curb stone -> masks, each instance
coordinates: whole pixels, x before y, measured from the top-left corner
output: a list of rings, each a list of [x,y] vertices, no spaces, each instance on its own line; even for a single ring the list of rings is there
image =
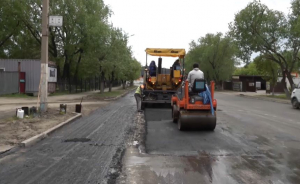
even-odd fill
[[[269,97],[265,97],[267,98],[263,97],[252,96],[246,95],[238,95],[236,96],[247,98],[257,99],[266,101],[270,101],[284,104],[291,104],[289,100],[284,101],[286,100],[284,100],[272,99],[271,96],[269,100]]]
[[[27,147],[31,146],[36,143],[45,138],[50,134],[60,128],[69,123],[74,121],[75,120],[80,118],[81,116],[82,118],[82,114],[77,114],[77,115],[57,125],[47,130],[46,131],[41,133],[26,140],[20,143],[19,144],[20,147]]]

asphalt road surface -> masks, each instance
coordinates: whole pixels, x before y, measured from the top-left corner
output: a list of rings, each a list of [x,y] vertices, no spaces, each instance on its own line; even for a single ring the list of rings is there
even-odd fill
[[[147,124],[146,149],[147,154],[142,154],[132,147],[125,153],[123,170],[127,176],[126,183],[143,183],[147,184],[158,183],[162,184],[169,183],[175,184],[190,183],[214,183],[227,184],[242,183],[279,184],[300,183],[300,110],[291,109],[291,105],[253,99],[220,93],[216,93],[216,97],[218,101],[217,122],[217,126],[214,132],[200,131],[178,131],[176,124],[172,123],[171,118],[171,110],[163,108],[148,108],[144,111]]]
[[[162,184],[227,183],[231,184],[238,183],[281,184],[300,183],[300,111],[292,109],[291,105],[246,98],[221,93],[215,94],[218,101],[217,126],[214,132],[200,131],[179,131],[176,124],[171,121],[171,110],[166,108],[148,108],[144,111],[147,124],[145,138],[146,153],[138,149],[137,145],[127,147],[129,138],[134,134],[136,129],[134,123],[137,114],[134,97],[132,93],[96,111],[88,117],[82,118],[60,129],[34,146],[17,150],[0,156],[0,183],[8,184],[51,183],[107,183],[152,184],[158,183]],[[123,164],[122,176],[117,179]],[[120,161],[124,152],[123,162]]]
[[[34,184],[38,183],[53,184],[76,184],[74,183],[82,184],[89,183],[93,184],[104,183],[114,183],[115,178],[118,176],[118,172],[121,168],[120,164],[121,156],[125,149],[125,142],[128,136],[132,134],[132,124],[134,116],[136,112],[136,107],[133,94],[129,94],[124,97],[96,111],[89,116],[78,120],[65,126],[35,145],[31,147],[18,150],[12,153],[8,153],[4,155],[0,155],[0,184]]]

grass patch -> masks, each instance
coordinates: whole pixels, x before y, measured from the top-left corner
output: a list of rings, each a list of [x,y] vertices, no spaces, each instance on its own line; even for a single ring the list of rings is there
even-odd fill
[[[13,116],[13,117],[6,118],[5,121],[10,122],[11,121],[15,121],[19,119],[17,116]]]
[[[15,98],[33,98],[33,96],[31,96],[24,94],[9,94],[5,95],[1,95],[0,97]]]
[[[50,96],[58,96],[71,94],[67,91],[62,91],[64,92],[56,92],[49,95]]]
[[[285,94],[282,94],[278,95],[273,95],[275,96],[269,95],[264,95],[264,97],[266,97],[278,99],[283,99],[288,100],[288,99]]]
[[[107,98],[116,97],[124,93],[126,91],[124,90],[118,90],[114,91],[101,93],[97,93],[96,96],[98,97],[102,97]]]
[[[4,119],[5,122],[10,122],[20,120],[28,119],[32,119],[35,117],[33,115],[29,115],[27,118],[24,114],[24,118],[22,119],[18,118],[17,116],[9,117]]]
[[[86,91],[81,92],[79,89],[77,93],[75,92],[69,93],[69,91],[58,91],[51,94],[48,96],[57,96],[66,95],[79,94],[84,92]]]
[[[103,99],[108,98],[113,98],[121,95],[130,90],[132,90],[138,87],[134,86],[131,86],[133,87],[129,87],[125,89],[121,89],[113,90],[110,92],[98,93],[93,95],[94,97]]]
[[[121,88],[122,89],[117,89],[120,90],[124,90],[122,91],[135,89],[139,86],[129,86],[131,87],[127,87],[125,90]]]

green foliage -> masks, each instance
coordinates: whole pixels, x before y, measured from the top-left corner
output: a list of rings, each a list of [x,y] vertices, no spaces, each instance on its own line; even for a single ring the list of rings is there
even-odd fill
[[[0,35],[0,48],[6,44],[6,43],[11,41],[9,40],[20,31],[20,21],[22,2],[20,1],[5,0],[1,0],[0,3],[0,28],[1,26]]]
[[[193,63],[198,63],[201,69],[204,73],[205,78],[208,80],[214,80],[217,82],[227,80],[230,78],[233,71],[236,60],[235,53],[236,55],[236,48],[232,40],[228,37],[224,37],[221,32],[216,34],[208,34],[204,37],[201,37],[198,42],[192,41],[190,44],[190,50],[186,57],[186,68],[189,72],[192,68]]]
[[[276,63],[280,67],[281,71],[288,77],[290,84],[294,84],[291,76],[291,72],[294,71],[299,62],[300,36],[299,38],[300,32],[298,28],[299,16],[299,0],[292,1],[292,12],[287,18],[282,12],[270,9],[259,1],[255,0],[248,4],[246,8],[237,13],[233,22],[229,26],[230,30],[229,35],[233,38],[240,50],[239,57],[247,63],[250,61],[251,54],[254,52],[258,52],[263,59]]]
[[[245,67],[238,68],[237,67],[233,73],[233,75],[251,75],[249,76],[256,75],[260,75],[260,74],[257,69],[256,63],[252,62],[248,63],[250,64],[243,66]]]
[[[114,26],[107,21],[113,11],[101,0],[70,0],[66,1],[56,0],[50,0],[50,10],[49,15],[62,15],[64,21],[62,27],[49,27],[49,60],[55,62],[59,68],[58,73],[59,79],[69,80],[75,80],[102,75],[108,80],[132,80],[138,77],[136,74],[140,71],[140,65],[132,56],[131,48],[127,46],[128,42],[128,37],[122,29],[113,27]],[[28,0],[24,1],[0,0],[0,25],[2,29],[0,31],[0,58],[36,59],[40,59],[41,37],[41,24],[42,0]]]
[[[271,95],[273,96],[267,95],[266,97],[279,99],[291,100],[285,96],[287,95],[282,94],[280,95]]]
[[[24,94],[20,94],[16,93],[18,94],[10,94],[4,95],[0,95],[0,97],[11,98],[33,98],[33,96],[31,96]]]
[[[277,82],[278,77],[278,73],[280,70],[280,69],[277,63],[273,62],[270,60],[263,58],[265,57],[259,56],[255,58],[254,61],[255,64],[257,69],[262,76],[264,76],[264,78],[265,80],[270,82],[272,84],[270,85],[275,85]]]

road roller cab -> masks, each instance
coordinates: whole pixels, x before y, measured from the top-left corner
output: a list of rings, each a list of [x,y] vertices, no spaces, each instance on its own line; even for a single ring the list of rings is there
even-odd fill
[[[216,113],[215,111],[217,107],[217,101],[214,97],[214,86],[215,84],[212,80],[210,83],[210,90],[208,87],[204,79],[196,79],[193,84],[194,85],[189,90],[189,82],[185,80],[185,83],[181,89],[174,95],[173,94],[171,102],[172,108],[172,114],[173,122],[178,124],[178,130],[191,129],[215,130],[216,125]],[[204,94],[201,92],[207,92],[203,95],[209,95],[209,103],[203,103],[206,97],[199,94]]]

